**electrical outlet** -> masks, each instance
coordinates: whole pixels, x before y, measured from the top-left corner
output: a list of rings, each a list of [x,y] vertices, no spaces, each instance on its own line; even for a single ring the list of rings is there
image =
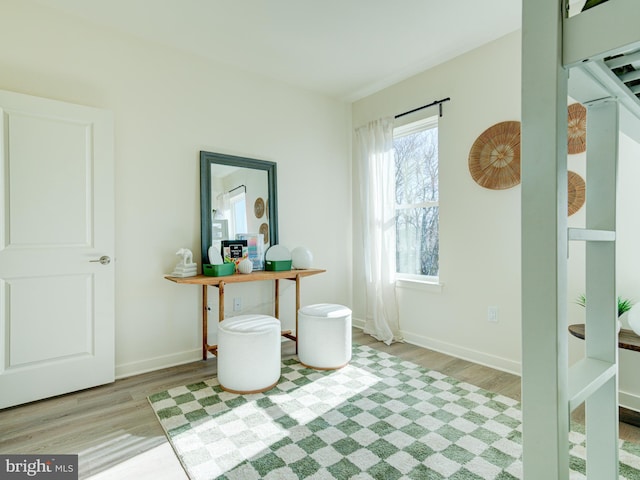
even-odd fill
[[[487,320],[490,322],[497,323],[498,321],[498,307],[496,306],[490,306],[488,307],[488,311]]]
[[[242,307],[241,302],[241,298],[239,297],[237,297],[233,299],[233,311],[241,311]]]

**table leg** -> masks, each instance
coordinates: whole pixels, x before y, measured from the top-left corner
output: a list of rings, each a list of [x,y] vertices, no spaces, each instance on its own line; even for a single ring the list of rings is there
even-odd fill
[[[279,319],[279,279],[275,279],[275,318]]]
[[[208,344],[208,312],[207,285],[203,285],[202,290],[202,340],[202,352],[203,360],[207,360]]]
[[[218,286],[219,294],[219,322],[223,321],[224,317],[224,287],[225,283],[221,281]]]
[[[298,312],[300,308],[300,274],[298,274],[295,279],[296,285],[296,300],[295,323],[295,349],[296,355],[298,352]]]

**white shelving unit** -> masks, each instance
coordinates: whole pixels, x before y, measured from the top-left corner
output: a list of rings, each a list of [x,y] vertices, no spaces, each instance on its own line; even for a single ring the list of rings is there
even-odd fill
[[[618,479],[618,357],[616,323],[617,309],[615,275],[616,185],[619,130],[640,142],[640,101],[635,86],[627,81],[637,75],[621,76],[612,70],[627,62],[640,62],[640,30],[636,27],[640,13],[640,0],[612,0],[570,18],[565,15],[568,10],[562,0],[523,0],[522,201],[522,226],[523,456],[524,480],[564,480],[569,478],[569,432],[571,412],[584,402],[586,406],[587,459],[587,477],[594,480]],[[567,95],[587,106],[587,180],[586,229],[568,229],[567,221]],[[567,254],[569,241],[586,241],[586,359],[568,368],[567,281]]]

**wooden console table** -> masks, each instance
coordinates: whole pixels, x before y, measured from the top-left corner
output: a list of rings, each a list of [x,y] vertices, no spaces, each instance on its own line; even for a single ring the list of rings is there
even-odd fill
[[[640,352],[640,336],[636,335],[632,330],[625,329],[621,329],[618,335],[618,348]],[[620,406],[619,409],[619,420],[625,423],[640,427],[640,413],[630,409]],[[576,337],[585,340],[585,324],[573,324],[568,327],[571,334]]]
[[[165,276],[166,280],[181,284],[202,285],[202,352],[203,360],[207,360],[207,353],[210,352],[215,355],[217,351],[217,345],[208,345],[208,303],[207,286],[218,287],[219,299],[218,320],[222,321],[224,317],[224,302],[225,284],[275,280],[274,309],[274,317],[279,319],[279,279],[291,280],[296,282],[296,310],[295,317],[296,335],[298,326],[298,311],[300,307],[300,278],[326,272],[321,269],[305,269],[303,270],[275,271],[257,271],[247,274],[236,274],[218,277],[201,275],[189,277],[179,277]],[[282,335],[296,342],[296,353],[297,351],[297,339],[290,330],[282,331]]]

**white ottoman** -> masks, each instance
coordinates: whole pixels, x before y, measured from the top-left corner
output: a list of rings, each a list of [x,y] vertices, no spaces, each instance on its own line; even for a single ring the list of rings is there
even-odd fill
[[[297,336],[299,361],[305,366],[317,369],[338,369],[348,364],[351,359],[352,343],[351,310],[345,306],[334,304],[316,304],[304,307],[299,310]]]
[[[243,315],[226,319],[218,324],[218,336],[217,359],[218,379],[222,388],[227,391],[241,394],[262,392],[272,388],[278,383],[281,372],[281,324],[276,318],[265,315]]]

